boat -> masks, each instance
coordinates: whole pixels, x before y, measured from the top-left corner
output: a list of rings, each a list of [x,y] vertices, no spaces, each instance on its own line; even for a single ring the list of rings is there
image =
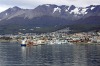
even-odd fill
[[[21,46],[26,46],[26,41],[28,40],[24,39],[22,40],[21,41]]]

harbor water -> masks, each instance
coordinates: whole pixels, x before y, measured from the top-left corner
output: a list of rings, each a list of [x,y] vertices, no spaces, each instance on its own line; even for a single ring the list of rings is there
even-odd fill
[[[100,45],[90,44],[92,45],[87,44],[83,45],[79,44],[81,45],[69,44],[63,44],[47,45],[41,45],[35,46],[21,47],[20,44],[16,43],[9,43],[5,42],[7,43],[0,43],[0,66],[100,66]]]

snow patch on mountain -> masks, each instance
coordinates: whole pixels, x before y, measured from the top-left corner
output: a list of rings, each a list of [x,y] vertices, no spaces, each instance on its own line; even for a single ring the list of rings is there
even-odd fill
[[[64,10],[67,12],[68,12],[68,9]]]
[[[83,15],[88,13],[87,11],[86,13],[87,9],[88,8],[84,8],[81,10],[81,14],[83,14]]]
[[[6,17],[8,14],[9,13],[5,13]]]
[[[71,9],[70,8],[70,6],[69,6],[67,10]]]
[[[73,10],[71,10],[70,14],[73,14],[71,13],[79,15],[81,14],[83,15],[87,14],[86,10],[87,12],[87,8],[76,8]]]
[[[92,10],[96,7],[91,7],[91,11]]]
[[[48,7],[51,5],[46,5]]]
[[[54,8],[53,14],[54,13],[57,11],[57,12],[61,12],[61,9],[58,7]]]
[[[75,10],[71,10],[70,14],[74,13],[75,14],[80,14],[79,10],[78,9],[78,8],[73,9]]]

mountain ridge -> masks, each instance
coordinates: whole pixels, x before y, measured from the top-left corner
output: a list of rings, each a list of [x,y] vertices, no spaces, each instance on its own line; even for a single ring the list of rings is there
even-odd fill
[[[23,9],[16,6],[15,6],[12,8],[10,8],[5,11],[0,13],[0,17],[1,21],[3,19],[10,19],[14,17],[20,17],[18,16],[22,17],[32,19],[32,18],[46,15],[52,16],[59,17],[63,18],[68,19],[71,17],[73,18],[71,20],[75,19],[79,19],[83,17],[84,16],[90,16],[92,12],[93,15],[96,11],[96,13],[99,13],[99,14],[98,14],[100,17],[100,13],[99,12],[100,10],[100,5],[91,5],[87,7],[76,7],[73,5],[70,6],[62,5],[61,6],[49,4],[47,5],[40,5],[33,9]],[[5,18],[1,17],[3,16],[7,18]],[[12,16],[13,15],[15,16]]]
[[[33,29],[34,30],[30,32],[35,32],[35,31],[39,32],[38,30],[40,30],[42,32],[54,31],[61,28],[66,25],[66,27],[70,27],[72,31],[73,30],[77,30],[78,29],[74,29],[72,25],[73,25],[77,28],[79,27],[80,29],[79,30],[85,29],[83,31],[86,29],[87,30],[86,28],[82,28],[82,29],[78,26],[80,25],[88,26],[92,24],[92,25],[99,24],[100,24],[99,22],[100,14],[100,5],[92,5],[85,7],[76,7],[73,5],[69,6],[63,5],[59,6],[54,4],[43,4],[45,5],[40,5],[33,9],[23,9],[19,7],[16,6],[12,8],[10,8],[0,13],[0,32],[8,33],[12,33],[12,31],[15,32],[20,32],[20,29],[27,29],[26,31],[28,32],[29,29]],[[45,26],[46,29],[47,28],[49,28],[44,31],[45,30],[43,30]],[[94,27],[90,26],[90,27],[87,28],[91,28],[90,29]],[[36,28],[36,27],[40,27],[37,29]],[[76,24],[77,26],[75,26]],[[52,30],[51,28],[52,26]],[[14,28],[11,28],[12,27]],[[9,32],[6,32],[7,31]]]

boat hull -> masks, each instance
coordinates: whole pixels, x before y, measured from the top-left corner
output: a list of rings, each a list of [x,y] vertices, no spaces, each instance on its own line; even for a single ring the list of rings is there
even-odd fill
[[[21,44],[21,46],[26,46],[26,44]]]

